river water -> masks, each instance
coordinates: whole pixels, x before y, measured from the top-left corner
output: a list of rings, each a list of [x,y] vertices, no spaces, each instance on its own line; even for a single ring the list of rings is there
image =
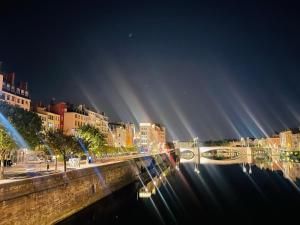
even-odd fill
[[[285,158],[260,157],[250,160],[246,158],[238,161],[222,160],[218,159],[210,162],[202,158],[193,157],[188,160],[181,159],[171,165],[150,182],[145,182],[144,187],[140,182],[130,185],[59,223],[64,225],[71,224],[192,224],[281,224],[299,224],[300,207],[300,164]]]

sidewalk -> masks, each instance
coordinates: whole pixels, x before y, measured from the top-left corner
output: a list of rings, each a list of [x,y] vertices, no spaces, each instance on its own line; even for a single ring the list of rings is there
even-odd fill
[[[38,176],[46,176],[51,174],[63,172],[64,171],[63,162],[58,162],[57,171],[55,171],[55,162],[49,162],[49,169],[47,172],[47,164],[44,162],[38,163],[40,162],[33,162],[35,163],[18,164],[11,167],[5,167],[5,179],[0,180],[0,184],[12,182],[24,179],[27,179]],[[99,166],[102,165],[106,165],[120,162],[125,161],[136,158],[150,156],[150,154],[135,154],[137,155],[132,155],[120,156],[112,158],[101,159],[95,162],[87,164],[85,159],[80,161],[80,167],[69,167],[68,162],[67,163],[67,171],[75,170],[80,169]]]

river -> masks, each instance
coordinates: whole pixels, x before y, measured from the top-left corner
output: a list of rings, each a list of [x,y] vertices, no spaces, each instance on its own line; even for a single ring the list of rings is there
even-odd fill
[[[152,181],[144,186],[139,182],[128,186],[106,198],[101,200],[59,223],[60,225],[81,224],[205,224],[215,225],[224,224],[288,224],[298,220],[300,212],[300,164],[283,159],[278,161],[268,157],[263,157],[250,162],[246,160],[238,163],[233,162],[226,165],[208,164],[201,164],[202,159],[181,160],[171,166]]]

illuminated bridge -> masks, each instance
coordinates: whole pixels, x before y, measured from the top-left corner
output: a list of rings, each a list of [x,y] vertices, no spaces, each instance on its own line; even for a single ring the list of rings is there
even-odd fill
[[[222,165],[247,162],[251,162],[251,148],[247,147],[240,147],[218,146],[202,147],[198,147],[198,144],[192,141],[187,142],[176,142],[176,148],[179,149],[181,157],[181,162],[193,162],[196,160],[201,161],[201,164],[217,164]]]

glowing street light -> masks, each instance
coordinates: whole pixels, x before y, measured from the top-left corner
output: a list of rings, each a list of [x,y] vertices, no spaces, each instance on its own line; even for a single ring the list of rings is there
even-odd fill
[[[244,162],[243,164],[243,172],[246,173],[247,172],[246,169]]]
[[[197,148],[197,154],[198,152],[197,157],[197,163],[195,163],[195,167],[194,170],[198,175],[200,172],[200,171],[198,167],[200,166],[200,150],[198,144],[198,137],[195,137],[194,139],[193,137],[194,147]]]

